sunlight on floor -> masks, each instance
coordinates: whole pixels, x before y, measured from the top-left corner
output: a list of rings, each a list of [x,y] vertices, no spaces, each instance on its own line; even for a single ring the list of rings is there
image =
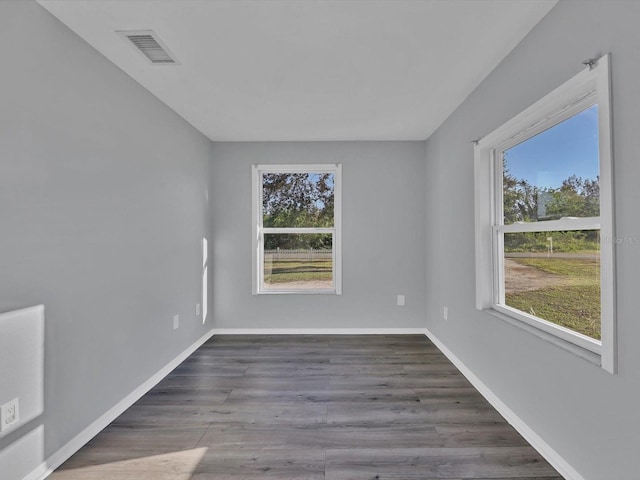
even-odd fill
[[[206,453],[207,448],[197,448],[195,449],[137,458],[70,469],[59,469],[50,477],[54,480],[75,480],[79,479],[90,480],[128,480],[135,479],[140,480],[144,479],[163,480],[189,480]]]

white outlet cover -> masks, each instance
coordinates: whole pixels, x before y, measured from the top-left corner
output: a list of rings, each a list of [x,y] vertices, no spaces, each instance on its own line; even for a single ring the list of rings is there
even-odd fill
[[[405,295],[397,295],[397,306],[405,306]]]
[[[444,320],[448,320],[448,307],[444,306],[443,309],[443,318]]]
[[[20,399],[16,398],[4,404],[0,408],[0,432],[4,431],[14,426],[19,423],[19,400]]]
[[[196,304],[196,315],[200,315],[201,311],[201,306],[200,304]]]
[[[179,328],[179,315],[174,315],[173,320],[173,329],[175,330]]]

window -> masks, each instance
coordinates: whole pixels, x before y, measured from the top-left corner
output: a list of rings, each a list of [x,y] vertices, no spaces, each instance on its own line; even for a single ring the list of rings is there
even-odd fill
[[[253,170],[253,221],[254,225],[253,252],[253,294],[275,294],[316,293],[341,294],[341,165],[254,165]]]
[[[477,142],[475,147],[476,187],[476,273],[477,307],[491,312],[518,324],[534,328],[533,332],[585,357],[598,362],[608,371],[615,372],[614,252],[612,188],[609,57],[605,56],[495,131]]]

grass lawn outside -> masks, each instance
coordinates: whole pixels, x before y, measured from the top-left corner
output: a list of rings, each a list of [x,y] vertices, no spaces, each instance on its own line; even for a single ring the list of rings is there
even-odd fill
[[[264,271],[264,280],[265,284],[278,284],[298,282],[332,281],[333,271],[332,259],[302,260],[298,260],[280,259],[271,261],[265,260]]]
[[[505,303],[509,306],[588,336],[597,340],[601,340],[600,275],[600,264],[592,259],[578,258],[552,258],[538,257],[536,258],[513,258],[509,259],[520,265],[524,265],[539,271],[541,275],[548,279],[548,286],[525,291],[507,291],[505,295]]]

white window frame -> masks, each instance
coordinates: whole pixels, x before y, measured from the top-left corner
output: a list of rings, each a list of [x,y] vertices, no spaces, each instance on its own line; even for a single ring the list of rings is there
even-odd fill
[[[342,295],[341,271],[342,259],[342,237],[341,233],[342,217],[342,164],[281,164],[279,165],[252,165],[252,229],[253,233],[252,242],[252,262],[253,266],[252,283],[252,291],[253,295],[274,294],[327,294]],[[263,178],[263,173],[334,173],[334,226],[329,228],[263,228],[262,196]],[[332,288],[324,289],[283,289],[274,288],[264,289],[264,235],[270,233],[304,234],[321,233],[329,233],[333,235],[332,253],[333,261],[333,275]]]
[[[491,133],[475,143],[474,153],[475,179],[476,307],[526,329],[566,349],[600,364],[607,372],[616,373],[616,320],[615,316],[614,231],[610,72],[610,59],[608,54],[594,62],[578,74]],[[598,107],[600,182],[600,216],[589,218],[565,218],[541,222],[504,224],[502,197],[503,152],[560,123],[596,103]],[[601,298],[601,341],[504,305],[503,234],[511,232],[527,232],[581,230],[599,229],[601,241],[600,250],[601,276],[600,282]]]

